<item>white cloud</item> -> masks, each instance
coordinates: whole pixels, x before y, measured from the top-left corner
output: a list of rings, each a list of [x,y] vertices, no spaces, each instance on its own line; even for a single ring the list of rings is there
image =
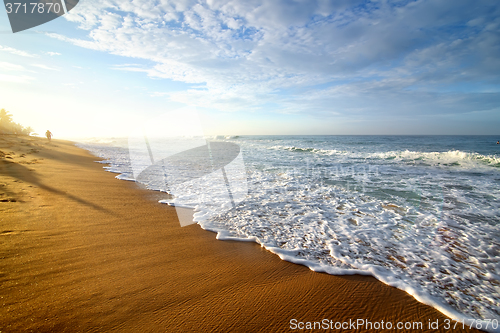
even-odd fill
[[[331,110],[334,102],[336,112],[366,109],[368,104],[358,99],[369,100],[374,111],[389,107],[384,101],[393,97],[393,109],[404,109],[406,101],[415,103],[414,112],[419,112],[419,98],[427,97],[430,104],[444,100],[437,95],[445,88],[452,91],[457,83],[475,85],[478,81],[498,87],[500,67],[499,7],[487,2],[459,0],[452,2],[443,0],[425,1],[339,1],[334,3],[321,0],[314,1],[212,0],[205,2],[191,0],[150,2],[146,0],[89,0],[83,2],[65,17],[89,31],[87,40],[53,34],[49,35],[79,46],[135,59],[144,59],[154,63],[150,66],[114,66],[118,70],[145,72],[148,76],[202,85],[203,89],[192,89],[166,94],[171,100],[232,110],[257,108],[268,103],[274,103],[278,109],[305,112],[312,110]],[[474,106],[473,99],[460,99],[454,94],[450,94],[456,100]]]
[[[0,70],[11,71],[26,71],[25,67],[24,67],[20,65],[14,64],[7,62],[0,62]]]
[[[151,71],[150,69],[146,68],[144,68],[144,66],[137,64],[122,64],[118,65],[114,65],[110,68],[114,70],[126,71],[135,72],[139,72],[150,73]]]
[[[3,51],[8,52],[12,54],[21,56],[26,57],[34,58],[38,57],[38,55],[29,53],[24,51],[20,50],[10,47],[6,46],[1,46],[0,44],[0,51]]]
[[[49,51],[44,53],[51,56],[56,56],[61,55],[61,53],[55,52],[51,52]]]

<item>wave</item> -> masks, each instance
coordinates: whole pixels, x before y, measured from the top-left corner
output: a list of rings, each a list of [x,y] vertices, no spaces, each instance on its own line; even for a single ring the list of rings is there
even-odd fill
[[[427,152],[404,150],[372,153],[362,152],[348,152],[343,150],[331,149],[324,149],[308,147],[284,146],[273,146],[266,149],[273,150],[282,150],[301,153],[309,153],[323,155],[343,155],[347,157],[358,159],[364,159],[391,160],[400,162],[428,164],[434,166],[460,166],[467,167],[488,166],[496,168],[500,168],[500,158],[493,155],[484,155],[473,152],[466,152],[458,150],[452,150],[444,152]]]
[[[496,168],[500,168],[500,158],[492,155],[482,155],[482,154],[466,152],[458,150],[452,150],[444,152],[423,152],[406,150],[404,151],[392,151],[380,153],[372,153],[367,155],[367,158],[371,158],[409,162],[425,162],[431,165],[456,166],[477,166],[475,165],[491,166]]]
[[[204,138],[211,140],[231,140],[238,139],[241,137],[238,135],[216,135],[212,136],[207,136]]]
[[[267,148],[270,150],[285,150],[295,152],[307,152],[325,155],[346,154],[349,152],[339,150],[331,149],[333,150],[314,148],[306,148],[291,146],[274,146]]]

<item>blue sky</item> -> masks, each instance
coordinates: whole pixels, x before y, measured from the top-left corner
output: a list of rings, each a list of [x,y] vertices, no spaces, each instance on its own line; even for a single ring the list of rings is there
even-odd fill
[[[12,34],[5,10],[0,13],[0,106],[14,114],[14,120],[33,127],[42,134],[49,127],[56,137],[107,136],[125,136],[142,121],[185,106],[195,107],[199,110],[206,135],[221,134],[500,134],[500,5],[495,1],[398,1],[266,1],[248,0],[218,1],[82,0],[69,14],[28,31]]]

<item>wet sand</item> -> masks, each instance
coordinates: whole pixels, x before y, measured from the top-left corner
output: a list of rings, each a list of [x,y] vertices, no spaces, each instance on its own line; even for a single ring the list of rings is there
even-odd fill
[[[422,322],[422,329],[402,329],[397,332],[445,331],[446,317],[435,309],[420,303],[406,293],[367,276],[334,276],[310,271],[307,267],[285,262],[253,243],[215,240],[215,234],[201,229],[197,224],[181,228],[174,208],[156,202],[159,194],[139,188],[137,184],[115,179],[115,174],[104,171],[97,158],[65,141],[6,136],[0,136],[0,332],[110,332],[199,332],[204,331],[263,332],[301,331],[299,322],[319,322],[335,326],[335,322],[347,323],[361,319],[380,324]],[[428,329],[428,323],[438,320],[439,330]],[[355,330],[350,326],[346,331],[371,331],[364,325]]]

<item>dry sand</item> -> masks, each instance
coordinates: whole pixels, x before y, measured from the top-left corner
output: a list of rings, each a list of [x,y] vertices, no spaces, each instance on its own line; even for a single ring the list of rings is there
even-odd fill
[[[444,331],[445,316],[431,307],[421,304],[404,292],[365,276],[334,276],[312,272],[306,267],[282,261],[256,244],[216,240],[214,234],[194,225],[181,228],[174,209],[153,200],[159,193],[139,189],[136,183],[117,180],[114,174],[103,171],[102,164],[94,163],[97,158],[65,141],[38,139],[23,137],[0,136],[0,332],[71,332],[115,331],[126,332],[195,332],[208,331],[275,332],[290,331],[290,320],[294,319],[303,322],[326,319],[343,322],[365,318],[373,322],[422,322],[425,332],[429,321],[439,320],[440,331]]]

